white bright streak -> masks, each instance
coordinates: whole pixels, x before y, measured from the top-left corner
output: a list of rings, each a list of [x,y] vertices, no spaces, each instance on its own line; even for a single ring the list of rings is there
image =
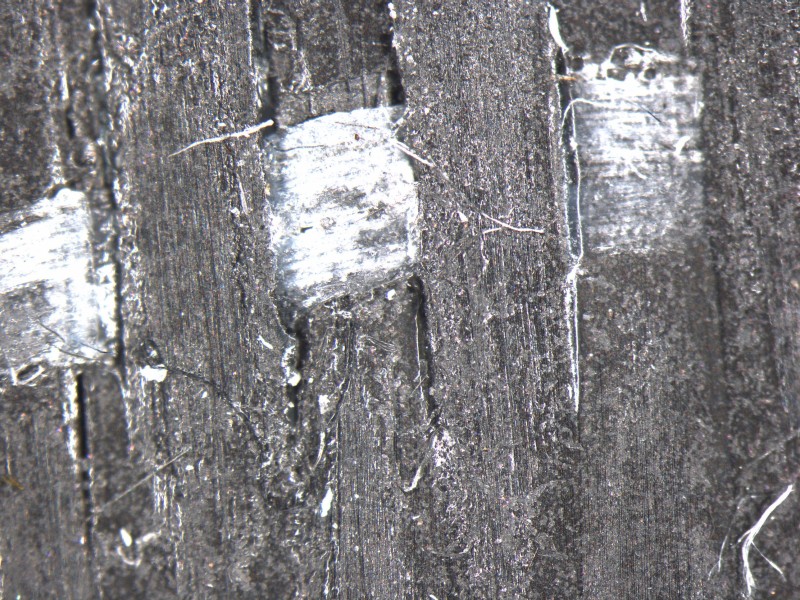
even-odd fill
[[[548,24],[550,33],[554,40],[561,50],[565,53],[569,52],[569,49],[562,37],[560,31],[559,23],[557,15],[558,10],[552,5],[548,3]]]
[[[260,123],[249,127],[243,130],[236,132],[213,137],[197,141],[190,144],[179,150],[168,155],[168,157],[173,157],[178,155],[191,149],[202,145],[221,142],[229,139],[233,139],[247,137],[275,124],[271,119]]]

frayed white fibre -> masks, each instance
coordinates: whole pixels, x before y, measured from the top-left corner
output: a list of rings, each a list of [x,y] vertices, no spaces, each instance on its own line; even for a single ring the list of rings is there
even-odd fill
[[[623,43],[613,47],[605,60],[597,66],[597,76],[603,79],[608,78],[609,72],[618,68],[615,62],[615,58],[618,52],[625,51],[626,55],[622,57],[623,59],[623,66],[627,68],[637,68],[641,71],[660,64],[676,64],[680,60],[677,56],[660,52],[652,48],[633,43]],[[582,71],[586,74],[587,68],[591,69],[593,65],[586,65]]]
[[[194,142],[168,155],[171,158],[187,151],[191,149],[202,145],[221,142],[229,139],[233,139],[247,137],[275,124],[271,119],[266,121],[233,133],[212,137]]]
[[[89,522],[105,511],[110,506],[127,496],[135,490],[144,485],[151,480],[158,480],[158,473],[165,469],[176,462],[184,456],[191,450],[187,448],[166,462],[159,465],[150,473],[120,493],[116,495],[106,502],[93,510],[91,515],[85,521]],[[177,517],[180,519],[180,512]],[[162,510],[165,507],[161,506]]]
[[[646,113],[659,122],[660,122],[656,115],[640,104],[633,102],[622,97],[615,99],[615,102],[595,101],[582,98],[578,98],[572,99],[564,110],[562,118],[562,128],[565,127],[569,112],[574,110],[574,105],[582,104],[599,108],[619,109],[619,102],[626,103],[639,110]]]
[[[742,543],[742,550],[743,574],[745,579],[746,589],[746,597],[751,597],[756,585],[749,563],[749,557],[750,551],[754,547],[754,540],[772,514],[788,497],[793,491],[795,487],[791,483],[786,489],[764,512],[755,524],[742,535],[738,541]],[[769,565],[783,576],[783,572],[775,563],[768,559],[756,548],[759,553],[766,560]]]
[[[431,161],[424,158],[410,149],[410,147],[403,143],[397,140],[391,139],[390,143],[395,147],[408,156],[429,167],[433,168],[437,168],[435,164]]]
[[[520,227],[514,226],[494,218],[483,212],[479,212],[481,216],[498,225],[500,229],[505,229],[521,233],[532,233],[543,234],[544,230],[538,228]],[[489,230],[485,230],[484,233],[488,233],[490,231],[497,231],[497,228]]]
[[[722,568],[722,560],[725,548],[729,539],[727,534],[724,539],[719,552],[718,557],[717,563],[711,568],[707,576],[710,579],[716,569],[716,573],[720,573]]]

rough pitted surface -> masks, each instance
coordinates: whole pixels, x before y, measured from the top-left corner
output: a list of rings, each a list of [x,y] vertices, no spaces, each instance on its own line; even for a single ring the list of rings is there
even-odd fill
[[[726,414],[725,393],[717,383],[722,374],[715,278],[704,219],[703,160],[700,120],[701,86],[692,65],[676,56],[638,46],[618,48],[611,60],[599,65],[588,63],[573,75],[579,80],[574,87],[575,140],[580,168],[581,213],[584,255],[578,281],[578,304],[580,308],[581,441],[587,452],[581,467],[582,525],[582,580],[585,598],[667,597],[672,598],[729,598],[734,592],[730,581],[709,581],[708,573],[715,561],[729,521],[719,514],[714,495],[732,493],[731,476],[725,456],[724,431],[716,422]]]
[[[570,337],[565,305],[565,280],[569,269],[560,142],[560,112],[554,68],[555,47],[548,34],[546,5],[538,3],[445,2],[436,6],[397,1],[396,39],[408,105],[406,134],[409,144],[437,167],[419,166],[421,217],[421,274],[426,286],[432,357],[432,400],[438,412],[431,474],[433,519],[427,533],[433,548],[425,575],[434,596],[521,597],[578,597],[576,474],[578,459],[576,417],[570,392]],[[522,231],[498,226],[489,216]]]
[[[299,460],[292,437],[294,433],[280,360],[291,343],[279,323],[269,296],[273,283],[267,240],[264,167],[254,137],[201,146],[173,157],[168,155],[196,141],[243,129],[258,122],[255,75],[252,70],[249,7],[206,4],[152,7],[124,2],[106,2],[99,7],[114,123],[111,142],[115,148],[123,273],[122,287],[126,358],[125,406],[132,461],[149,471],[178,458],[152,478],[150,501],[134,508],[136,520],[127,526],[135,539],[155,531],[158,537],[142,549],[142,561],[156,566],[156,577],[134,565],[139,587],[161,594],[194,597],[216,590],[263,596],[278,588],[293,594],[298,571],[307,559],[296,559],[311,547],[290,540],[291,522],[305,522],[303,491],[291,474]],[[113,556],[99,556],[108,565],[118,564]],[[151,376],[148,367],[167,376]]]
[[[691,34],[699,25],[697,16],[692,9],[695,3],[690,0],[624,0],[612,1],[580,0],[564,0],[550,3],[558,9],[564,39],[574,56],[590,56],[601,59],[616,45],[634,43],[652,47],[671,54],[682,54],[686,51],[682,29],[682,5],[688,8],[687,32]]]
[[[402,91],[392,53],[389,9],[385,0],[357,0],[343,3],[336,0],[278,0],[261,3],[260,26],[265,34],[264,55],[265,85],[260,88],[262,103],[268,116],[277,116],[280,125],[291,125],[325,114],[402,102]]]
[[[791,2],[732,2],[703,11],[698,18],[703,24],[702,53],[706,61],[706,97],[705,126],[708,161],[706,186],[711,242],[717,265],[725,370],[722,382],[728,396],[731,473],[737,473],[736,489],[725,508],[739,533],[747,529],[800,473],[798,454],[798,382],[800,283],[797,267],[800,262],[800,184],[798,138],[800,134],[800,48],[800,14]],[[800,570],[795,559],[800,547],[796,493],[789,497],[755,541],[760,551],[784,570],[785,580],[759,557],[751,556],[752,569],[758,586],[754,597],[792,597],[800,586]]]
[[[48,283],[31,272],[31,281],[4,294],[0,311],[0,418],[0,457],[4,466],[0,474],[0,595],[11,597],[93,598],[91,527],[85,521],[92,504],[86,477],[89,468],[83,439],[81,382],[94,377],[113,379],[112,356],[96,357],[109,349],[97,343],[97,352],[87,358],[64,341],[64,334],[71,328],[43,324],[52,310],[43,293]],[[36,202],[47,214],[66,195],[82,196],[81,211],[90,212],[89,232],[83,224],[79,235],[94,245],[82,259],[109,264],[114,241],[109,240],[110,203],[103,178],[101,156],[95,134],[99,108],[94,92],[98,67],[90,16],[83,2],[41,2],[1,6],[4,75],[0,87],[0,205],[4,233],[15,234]],[[38,338],[33,344],[55,359],[30,361],[30,337]],[[32,255],[54,241],[50,236],[30,251]],[[5,267],[5,277],[12,277],[17,269]],[[21,355],[4,357],[18,346]],[[85,312],[75,304],[66,311]],[[67,305],[74,301],[68,294],[62,297]],[[70,369],[55,366],[72,363]],[[64,351],[74,354],[66,361]],[[66,244],[76,244],[74,235]]]

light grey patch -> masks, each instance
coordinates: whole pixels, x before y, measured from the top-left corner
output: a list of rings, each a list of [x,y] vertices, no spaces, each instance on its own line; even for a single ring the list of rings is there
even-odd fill
[[[92,224],[86,196],[74,190],[62,189],[52,198],[43,199],[31,207],[0,216],[0,369],[8,369],[13,383],[25,383],[17,374],[27,372],[31,365],[42,363],[64,366],[109,355],[109,343],[116,335],[116,309],[114,271],[113,264],[100,264],[92,252]]]
[[[695,235],[702,222],[702,178],[703,156],[699,145],[701,101],[700,81],[689,66],[672,57],[633,44],[614,48],[613,56],[599,65],[587,65],[582,71],[573,106],[580,163],[583,228],[587,252],[622,251],[644,251]]]
[[[393,124],[402,113],[402,106],[330,114],[289,128],[279,133],[271,158],[271,247],[276,257],[280,296],[292,307],[307,307],[341,295],[369,290],[409,269],[416,257],[417,245],[416,224],[418,207],[412,167],[407,156],[399,149],[393,135]]]

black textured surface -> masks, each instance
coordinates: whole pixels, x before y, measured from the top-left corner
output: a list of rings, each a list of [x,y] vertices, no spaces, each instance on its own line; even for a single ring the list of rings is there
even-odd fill
[[[432,362],[431,397],[438,414],[435,442],[438,448],[431,474],[433,519],[427,533],[433,548],[425,574],[435,597],[517,597],[577,597],[578,585],[576,478],[578,474],[577,418],[570,393],[570,339],[565,311],[565,279],[569,270],[559,129],[560,109],[553,64],[556,51],[548,33],[545,5],[446,2],[436,7],[403,1],[397,4],[396,40],[408,103],[406,134],[410,145],[438,166],[434,169],[420,167],[421,237],[422,241],[421,274],[426,286]],[[501,228],[480,213],[509,222],[523,232]],[[543,234],[523,229],[543,228]]]
[[[357,0],[343,3],[336,0],[308,1],[278,0],[261,3],[259,30],[263,36],[264,61],[268,66],[268,83],[261,95],[264,108],[269,116],[277,116],[278,124],[286,126],[329,113],[399,103],[403,95],[391,45],[391,25],[387,3],[382,0]]]
[[[634,43],[674,54],[683,54],[686,50],[682,37],[680,0],[624,0],[614,1],[580,0],[563,0],[551,4],[559,9],[559,20],[562,26],[562,35],[574,56],[589,56],[603,60],[614,46]],[[690,7],[688,24],[689,32],[698,27],[697,9],[691,0],[687,0],[683,3]]]
[[[727,448],[736,488],[725,509],[740,531],[749,528],[800,472],[798,449],[798,317],[800,306],[800,280],[798,276],[800,208],[800,153],[796,141],[800,132],[800,83],[798,79],[800,14],[795,3],[779,1],[763,2],[735,1],[703,10],[697,19],[703,24],[700,50],[705,60],[705,125],[707,152],[706,185],[711,243],[717,267],[725,369],[722,381],[730,408],[726,425],[730,428]],[[794,558],[800,550],[796,493],[789,497],[755,541],[760,551],[784,570],[785,580],[759,556],[750,558],[758,587],[754,597],[795,597],[800,589],[800,570]]]

